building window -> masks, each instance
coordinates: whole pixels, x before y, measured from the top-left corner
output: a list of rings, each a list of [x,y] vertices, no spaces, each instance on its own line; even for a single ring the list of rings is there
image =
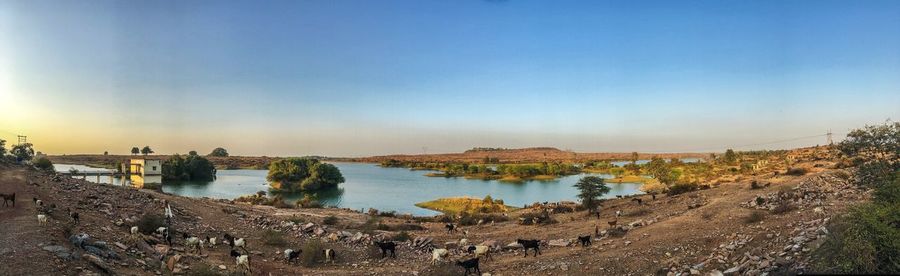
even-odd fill
[[[157,167],[156,166],[152,166],[152,171],[156,171],[157,169]]]

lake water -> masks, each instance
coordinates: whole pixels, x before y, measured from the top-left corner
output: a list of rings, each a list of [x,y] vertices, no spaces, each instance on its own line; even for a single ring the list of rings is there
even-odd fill
[[[520,206],[535,202],[568,200],[575,201],[577,192],[573,185],[584,175],[594,175],[609,179],[612,176],[604,174],[586,174],[567,176],[548,181],[531,181],[520,183],[512,183],[493,180],[473,180],[462,178],[427,177],[423,175],[429,171],[413,171],[403,168],[383,168],[374,164],[362,163],[332,163],[340,169],[346,181],[337,189],[317,192],[318,199],[325,204],[354,209],[375,208],[384,211],[394,211],[419,215],[434,215],[439,213],[414,206],[415,203],[432,200],[440,197],[471,196],[481,198],[489,194],[496,199],[503,199],[507,205]],[[268,189],[265,170],[218,170],[216,181],[206,182],[164,182],[162,188],[164,192],[191,197],[204,197],[230,199]],[[608,184],[612,190],[605,197],[610,198],[620,195],[639,194],[640,183],[624,183],[622,184]],[[87,176],[88,181],[117,185],[130,185],[130,180],[107,176],[95,177]],[[285,197],[290,201],[301,198],[304,194],[295,194]],[[61,164],[56,166],[58,171],[68,171],[69,165]]]

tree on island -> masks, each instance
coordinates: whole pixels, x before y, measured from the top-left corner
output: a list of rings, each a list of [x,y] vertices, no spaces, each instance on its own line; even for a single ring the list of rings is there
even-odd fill
[[[208,160],[200,156],[194,155],[189,155],[185,158],[177,154],[162,163],[162,178],[168,180],[183,180],[206,181],[211,181],[215,179],[216,170],[213,164]]]
[[[662,159],[657,157],[653,157],[650,162],[646,166],[647,170],[650,175],[663,184],[667,186],[671,186],[673,184],[677,181],[681,174],[672,169],[672,164],[668,163]]]
[[[289,192],[314,190],[334,188],[345,181],[341,173],[337,167],[331,164],[323,163],[316,159],[308,158],[288,158],[275,161],[270,164],[267,180],[271,182],[272,190]]]
[[[131,150],[131,154],[134,155],[136,155],[140,153],[140,149],[137,147],[133,147]]]
[[[723,158],[725,163],[729,165],[735,165],[737,161],[737,156],[735,152],[731,149],[727,149],[725,153]]]
[[[599,198],[610,191],[610,188],[605,183],[604,179],[596,176],[588,176],[580,179],[574,186],[579,189],[579,194],[577,196],[581,201],[583,207],[589,211],[589,213],[594,213],[596,208],[599,204]]]
[[[189,151],[188,155],[193,156],[194,156],[198,155],[196,151],[192,150],[193,151]]]
[[[148,146],[146,146],[142,148],[140,152],[142,152],[140,153],[146,156],[146,155],[154,153],[154,151]]]
[[[218,147],[213,150],[212,151],[208,156],[219,157],[225,157],[229,156],[229,155],[226,149],[219,147]]]

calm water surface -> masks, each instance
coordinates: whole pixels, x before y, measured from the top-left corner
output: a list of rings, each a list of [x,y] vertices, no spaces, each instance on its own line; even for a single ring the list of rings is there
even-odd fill
[[[472,180],[461,178],[423,177],[427,171],[413,171],[403,168],[383,168],[374,164],[358,163],[333,163],[340,169],[346,181],[337,189],[317,192],[318,199],[325,204],[355,209],[374,208],[385,211],[389,210],[417,215],[433,215],[439,213],[414,206],[415,203],[431,200],[442,197],[463,196],[483,197],[487,195],[504,200],[506,204],[516,206],[542,201],[575,200],[576,190],[573,186],[581,177],[588,175],[612,178],[605,174],[587,174],[568,176],[549,181],[531,181],[520,183],[511,183],[492,180]],[[216,181],[206,182],[163,182],[163,191],[189,197],[204,197],[230,199],[268,189],[265,170],[218,170]],[[639,194],[640,183],[624,183],[622,184],[609,184],[611,192],[604,197],[610,198],[619,195]],[[90,177],[86,180],[116,185],[130,185],[127,180],[108,176]],[[293,194],[285,197],[290,201],[301,198],[304,194]],[[68,171],[69,165],[61,164],[56,166],[58,171]]]

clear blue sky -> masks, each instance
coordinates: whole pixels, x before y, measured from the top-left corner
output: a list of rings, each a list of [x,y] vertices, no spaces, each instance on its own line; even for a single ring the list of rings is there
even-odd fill
[[[353,156],[394,153],[453,152],[477,146],[517,147],[548,146],[584,151],[705,151],[824,133],[829,128],[836,132],[900,117],[900,1],[320,1],[0,1],[0,131],[0,138],[11,140],[10,132],[27,134],[37,147],[51,153],[102,152],[125,153],[134,145],[149,145],[164,153],[209,150],[219,145],[244,155],[294,155],[315,154]],[[763,146],[773,148],[823,144],[824,137]]]

